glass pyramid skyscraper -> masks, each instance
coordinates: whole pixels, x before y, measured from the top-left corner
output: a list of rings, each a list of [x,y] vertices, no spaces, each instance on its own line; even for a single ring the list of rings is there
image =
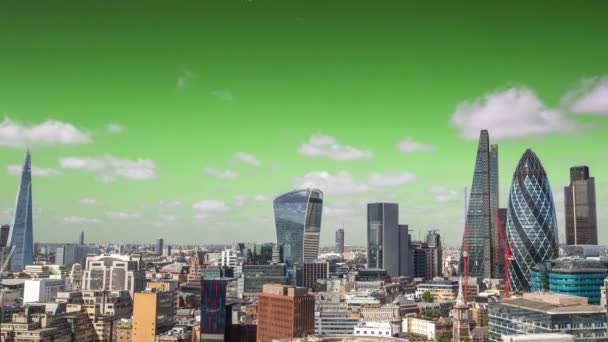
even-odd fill
[[[542,261],[553,259],[558,256],[558,240],[557,223],[554,203],[551,190],[546,173],[538,157],[532,150],[528,149],[522,156],[515,171],[509,197],[507,217],[507,237],[508,243],[512,244],[512,253],[514,258],[509,265],[509,286],[513,292],[529,291],[530,271],[533,266]]]
[[[9,245],[15,247],[15,251],[11,260],[10,265],[11,271],[20,271],[24,269],[26,265],[33,263],[33,232],[32,209],[32,190],[31,167],[31,157],[29,148],[26,153],[19,184],[14,212],[14,218],[13,223],[10,228],[8,239]]]

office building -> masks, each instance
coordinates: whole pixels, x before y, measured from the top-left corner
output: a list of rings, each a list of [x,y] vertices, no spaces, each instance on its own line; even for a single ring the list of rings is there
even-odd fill
[[[26,153],[20,178],[14,212],[13,223],[9,230],[8,241],[8,245],[16,248],[10,263],[10,271],[17,272],[24,270],[25,266],[33,263],[33,248],[32,193],[31,164],[31,157],[29,148]]]
[[[86,260],[86,268],[83,273],[82,286],[84,290],[105,290],[109,291],[118,290],[127,290],[132,294],[135,292],[145,290],[145,274],[141,267],[141,256],[135,255],[101,255],[99,256],[88,256]]]
[[[411,250],[410,250],[412,261],[412,271],[411,275],[416,278],[432,279],[431,273],[433,258],[433,250],[429,248],[425,242],[417,241],[411,242]]]
[[[56,314],[45,312],[45,305],[25,306],[21,312],[14,313],[10,321],[1,323],[0,334],[2,341],[12,341],[45,342],[49,341],[58,342],[72,342],[72,330],[70,324],[62,313]]]
[[[440,277],[443,275],[443,264],[442,266],[443,258],[442,250],[441,237],[439,231],[434,229],[428,231],[427,236],[426,242],[429,250],[429,256],[430,262],[427,267],[428,269],[427,273],[429,278]]]
[[[243,265],[237,281],[237,288],[240,296],[249,297],[257,296],[257,295],[263,288],[264,284],[282,284],[284,285],[288,283],[287,268],[285,264],[273,264],[271,265]]]
[[[175,295],[173,291],[161,292],[147,291],[134,293],[133,325],[132,342],[147,342],[154,341],[156,336],[169,330],[173,327],[175,307]]]
[[[409,229],[408,225],[403,224],[399,224],[398,227],[399,251],[399,276],[413,276],[414,270],[414,260],[413,256],[411,236],[409,233]]]
[[[489,304],[489,340],[493,342],[502,341],[502,337],[510,335],[549,333],[564,333],[574,335],[576,341],[608,341],[608,324],[606,320],[606,312],[598,306],[588,304],[586,297],[539,293],[524,293],[524,295],[503,299],[499,302]]]
[[[28,279],[24,281],[23,303],[40,303],[51,302],[55,300],[58,292],[66,290],[66,279],[53,279],[47,278],[45,279]]]
[[[74,263],[84,264],[88,253],[88,247],[84,245],[80,244],[67,244],[56,248],[55,260],[55,264],[63,265],[67,267],[71,267]]]
[[[336,252],[338,254],[343,255],[344,253],[345,240],[344,229],[337,229],[335,234],[335,238]]]
[[[597,219],[596,204],[595,181],[594,177],[590,177],[588,166],[575,166],[570,169],[570,184],[564,188],[565,215],[566,235],[566,244],[571,245],[598,245]]]
[[[604,284],[604,280],[608,275],[608,265],[605,261],[587,259],[572,257],[564,257],[558,259],[546,261],[540,263],[534,266],[530,274],[531,284],[531,291],[536,292],[546,292],[548,291],[553,293],[586,297],[590,304],[599,305],[601,297],[601,288]]]
[[[499,236],[496,241],[496,246],[494,255],[495,259],[495,267],[494,278],[499,279],[504,279],[504,264],[505,262],[504,249],[501,242]],[[499,235],[498,229],[502,229],[502,235],[505,240],[505,244],[509,243],[506,240],[507,235],[506,231],[507,223],[507,208],[497,208],[497,212],[500,225],[496,227],[496,234]],[[493,216],[493,222],[495,219]]]
[[[542,333],[538,334],[530,334],[512,335],[508,335],[502,336],[502,342],[576,342],[574,336],[568,334],[560,333]]]
[[[221,257],[219,263],[220,267],[228,267],[232,268],[236,267],[239,263],[240,262],[239,258],[239,254],[235,251],[231,249],[226,249],[221,252]]]
[[[325,292],[321,293],[317,293],[315,300],[315,335],[352,335],[354,327],[359,323],[359,317],[356,317],[348,311],[348,304],[343,300],[342,296],[339,292],[335,293],[330,293]]]
[[[409,274],[410,256],[409,235],[407,225],[399,225],[398,204],[394,203],[369,203],[367,206],[367,267],[377,269],[385,269],[389,275],[395,277]]]
[[[172,254],[172,246],[168,245],[165,245],[162,254],[164,256],[170,257]]]
[[[468,273],[470,277],[491,278],[493,274],[494,258],[494,249],[496,244],[494,224],[492,220],[492,209],[498,207],[498,148],[495,144],[490,149],[488,130],[481,130],[480,135],[472,184],[470,191],[466,221],[466,234],[468,249]]]
[[[164,239],[162,238],[158,238],[156,242],[155,253],[160,256],[164,255],[163,254],[164,244]]]
[[[354,329],[354,336],[385,337],[390,337],[399,335],[400,329],[396,329],[390,322],[360,322]]]
[[[530,272],[533,266],[543,261],[553,259],[558,256],[558,241],[557,222],[552,194],[548,179],[544,169],[538,157],[532,150],[528,149],[522,156],[514,173],[510,191],[507,218],[507,240],[512,246],[512,253],[514,258],[509,265],[509,286],[512,292],[521,292],[530,290]]]
[[[422,296],[425,292],[429,292],[432,296],[434,301],[439,302],[448,301],[452,301],[456,300],[458,293],[459,289],[459,285],[457,281],[447,280],[441,279],[437,279],[418,284],[415,294],[417,298],[422,298]]]
[[[321,190],[315,189],[303,189],[286,193],[276,198],[273,202],[273,206],[277,237],[277,243],[283,246],[283,258],[285,262],[290,267],[295,265],[300,270],[305,262],[312,262],[318,257],[322,214],[323,194]]]
[[[5,224],[0,226],[0,247],[6,247],[7,245],[10,228],[10,225]]]
[[[219,340],[224,341],[226,333],[228,333],[226,321],[231,319],[231,315],[227,315],[226,308],[226,293],[227,281],[218,279],[214,280],[206,280],[204,278],[201,282],[201,305],[200,332],[202,340]]]
[[[310,288],[310,289],[314,288],[314,284],[320,279],[328,279],[329,275],[329,264],[326,262],[315,262],[313,263],[304,263],[303,274],[303,279],[302,286],[306,288]]]
[[[274,284],[268,284],[263,286],[263,291],[258,296],[258,315],[257,342],[271,342],[276,339],[284,338],[303,337],[314,334],[315,307],[314,309],[315,297],[306,293],[308,289],[300,287],[289,286]]]
[[[79,237],[79,243],[80,245],[84,245],[85,243],[85,235],[84,231],[81,231]]]

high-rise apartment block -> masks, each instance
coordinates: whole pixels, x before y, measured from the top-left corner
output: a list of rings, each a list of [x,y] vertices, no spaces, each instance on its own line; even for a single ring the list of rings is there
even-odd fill
[[[174,322],[175,302],[175,295],[173,291],[158,292],[152,291],[138,292],[134,294],[133,325],[132,342],[147,342],[154,341],[156,336],[169,330],[173,327]]]
[[[596,204],[595,181],[594,177],[590,177],[588,166],[577,166],[570,169],[570,185],[564,187],[565,215],[566,233],[566,244],[571,245],[598,245],[597,219]]]
[[[10,264],[10,271],[21,271],[25,269],[25,266],[33,263],[33,245],[32,194],[31,161],[31,157],[29,148],[26,153],[20,178],[15,207],[13,223],[9,230],[8,241],[8,245],[16,248]]]
[[[344,254],[345,239],[344,230],[345,229],[337,229],[335,233],[335,239],[336,253],[342,255]]]
[[[369,203],[367,207],[367,251],[368,255],[367,268],[385,269],[389,275],[394,277],[402,275],[410,275],[411,256],[409,244],[409,234],[407,225],[399,225],[398,204],[394,203]]]
[[[315,307],[314,309],[315,297],[307,293],[309,289],[298,287],[272,284],[268,284],[263,286],[263,290],[258,296],[258,313],[257,342],[271,342],[276,339],[284,338],[303,337],[314,333]]]

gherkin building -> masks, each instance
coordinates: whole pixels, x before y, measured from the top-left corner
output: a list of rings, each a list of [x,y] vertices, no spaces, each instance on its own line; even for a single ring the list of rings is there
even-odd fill
[[[509,285],[512,292],[519,292],[530,291],[530,270],[539,262],[552,259],[558,257],[558,235],[555,208],[552,193],[546,173],[537,155],[532,150],[527,149],[521,158],[514,173],[508,201],[507,224],[507,239],[512,248],[513,259],[509,262]]]

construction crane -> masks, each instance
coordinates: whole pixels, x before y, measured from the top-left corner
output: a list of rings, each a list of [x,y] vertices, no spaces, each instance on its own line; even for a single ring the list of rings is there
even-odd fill
[[[504,297],[507,298],[509,297],[509,264],[512,259],[513,261],[512,248],[512,242],[508,246],[505,239],[504,232],[502,225],[500,221],[497,208],[494,208],[494,213],[496,225],[499,235],[500,242],[504,252],[504,293],[505,293]]]
[[[465,303],[468,303],[468,294],[469,290],[468,285],[468,254],[467,231],[467,189],[465,186],[464,193],[464,222],[463,245],[463,262],[464,284],[464,299]]]
[[[0,274],[2,274],[6,269],[15,251],[16,247],[14,246],[12,246],[4,261],[0,267]]]

